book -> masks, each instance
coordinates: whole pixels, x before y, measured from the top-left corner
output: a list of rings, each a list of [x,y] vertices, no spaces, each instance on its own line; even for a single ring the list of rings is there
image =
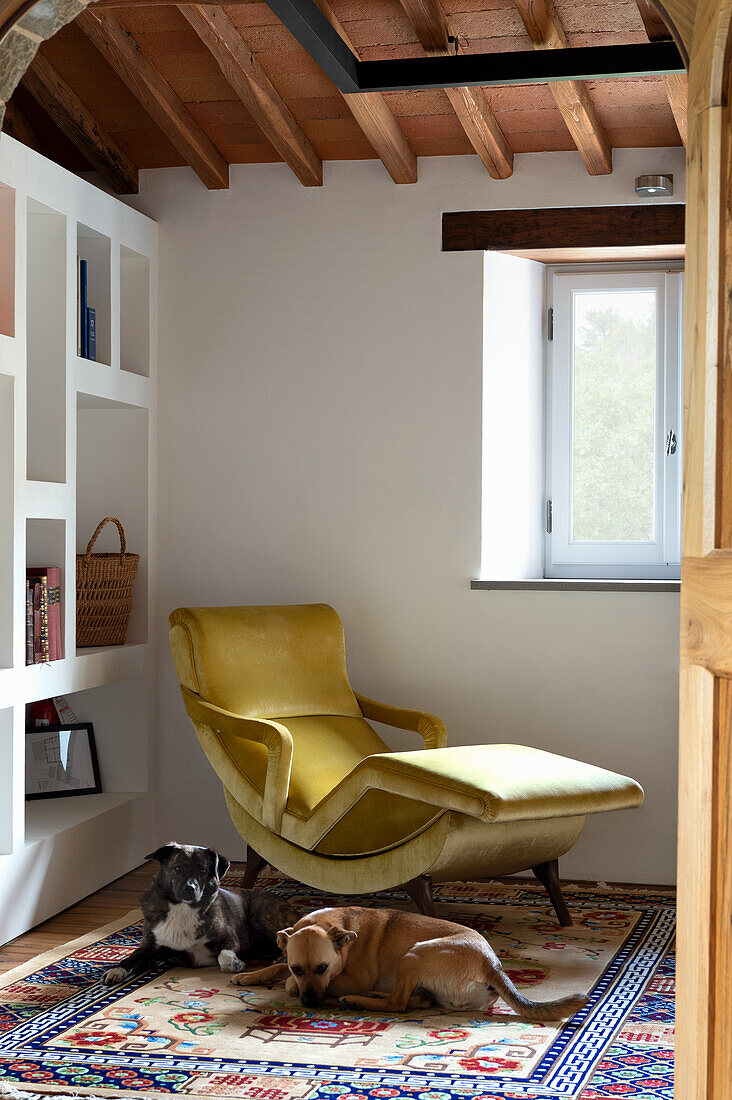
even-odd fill
[[[91,307],[87,307],[87,358],[96,361],[96,332],[95,309]]]
[[[80,258],[79,265],[79,302],[80,336],[81,356],[85,358],[88,357],[88,319],[87,311],[88,307],[87,302],[87,261]]]
[[[77,315],[76,319],[77,325],[77,355],[81,356],[81,280],[80,271],[81,259],[77,254],[76,263],[77,289]]]
[[[45,652],[44,637],[47,646],[47,612],[45,606],[44,585],[38,577],[33,583],[33,607],[34,611],[33,630],[34,652],[34,663],[43,663]]]
[[[33,640],[34,652],[33,663],[40,663],[41,644],[40,640],[41,634],[41,592],[40,583],[32,583],[33,601]]]
[[[53,661],[63,658],[63,648],[61,630],[61,608],[60,571],[58,567],[50,567],[46,570],[48,590],[48,619],[49,641],[49,659]]]
[[[78,721],[76,716],[64,697],[53,697],[53,703],[58,715],[59,724],[64,725],[76,725]]]
[[[26,578],[26,610],[25,633],[26,659],[26,665],[32,665],[34,662],[34,630],[33,591],[30,582]]]
[[[40,662],[47,663],[50,659],[48,620],[48,594],[47,579],[44,575],[39,578],[40,586]]]

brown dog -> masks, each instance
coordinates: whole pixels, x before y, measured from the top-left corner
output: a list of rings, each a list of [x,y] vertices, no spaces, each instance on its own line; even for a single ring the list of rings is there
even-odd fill
[[[511,982],[494,951],[479,932],[451,922],[397,910],[348,907],[322,909],[312,912],[278,934],[276,941],[288,960],[257,971],[237,975],[231,982],[240,985],[266,985],[286,977],[286,992],[299,996],[304,1007],[320,1007],[327,996],[338,998],[342,1004],[391,1014],[436,1003],[449,1010],[484,1011],[500,996],[521,1017],[532,1022],[568,1018],[587,1004],[588,999],[580,994],[538,1004],[525,998]]]

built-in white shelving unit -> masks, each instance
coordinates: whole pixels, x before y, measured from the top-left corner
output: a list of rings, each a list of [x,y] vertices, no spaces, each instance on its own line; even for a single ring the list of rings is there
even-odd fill
[[[152,518],[155,478],[156,223],[4,135],[0,136],[0,942],[4,942],[135,866],[148,850],[152,818],[150,788],[153,664],[150,634],[156,562]],[[128,549],[141,555],[126,645],[91,649],[75,646],[75,556],[83,551],[98,522],[106,515],[117,515],[125,527]],[[26,704],[57,695],[65,696],[79,720],[94,724],[103,791],[95,795],[25,802]],[[61,568],[63,659],[42,665],[25,665],[25,567],[43,565]],[[96,310],[97,361],[77,356],[77,256],[88,261],[88,303]],[[108,524],[94,549],[118,550],[116,527]]]

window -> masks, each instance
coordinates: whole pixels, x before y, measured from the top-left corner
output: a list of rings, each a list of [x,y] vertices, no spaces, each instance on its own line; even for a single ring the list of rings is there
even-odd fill
[[[559,578],[678,578],[680,571],[681,400],[680,385],[682,272],[661,269],[578,272],[564,268],[547,271],[547,296],[550,318],[547,349],[547,400],[545,576]]]

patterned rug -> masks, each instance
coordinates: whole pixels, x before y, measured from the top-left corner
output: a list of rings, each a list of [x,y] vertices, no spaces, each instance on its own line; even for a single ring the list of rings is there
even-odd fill
[[[52,1093],[113,1098],[134,1096],[271,1100],[530,1100],[537,1098],[671,1100],[673,1089],[673,894],[662,889],[646,894],[601,886],[569,888],[566,894],[576,925],[560,930],[543,890],[531,883],[510,884],[446,884],[435,890],[438,914],[477,928],[489,938],[515,983],[533,1000],[548,999],[579,991],[590,993],[590,1004],[566,1024],[530,1024],[517,1019],[501,1000],[486,1013],[449,1013],[434,1009],[393,1016],[329,1009],[307,1010],[281,989],[235,987],[217,970],[159,969],[110,990],[98,984],[101,972],[134,949],[140,937],[139,911],[15,969],[0,981],[0,1096]],[[316,892],[274,876],[259,881],[307,909],[334,902]],[[380,894],[377,905],[409,907],[402,893]]]

